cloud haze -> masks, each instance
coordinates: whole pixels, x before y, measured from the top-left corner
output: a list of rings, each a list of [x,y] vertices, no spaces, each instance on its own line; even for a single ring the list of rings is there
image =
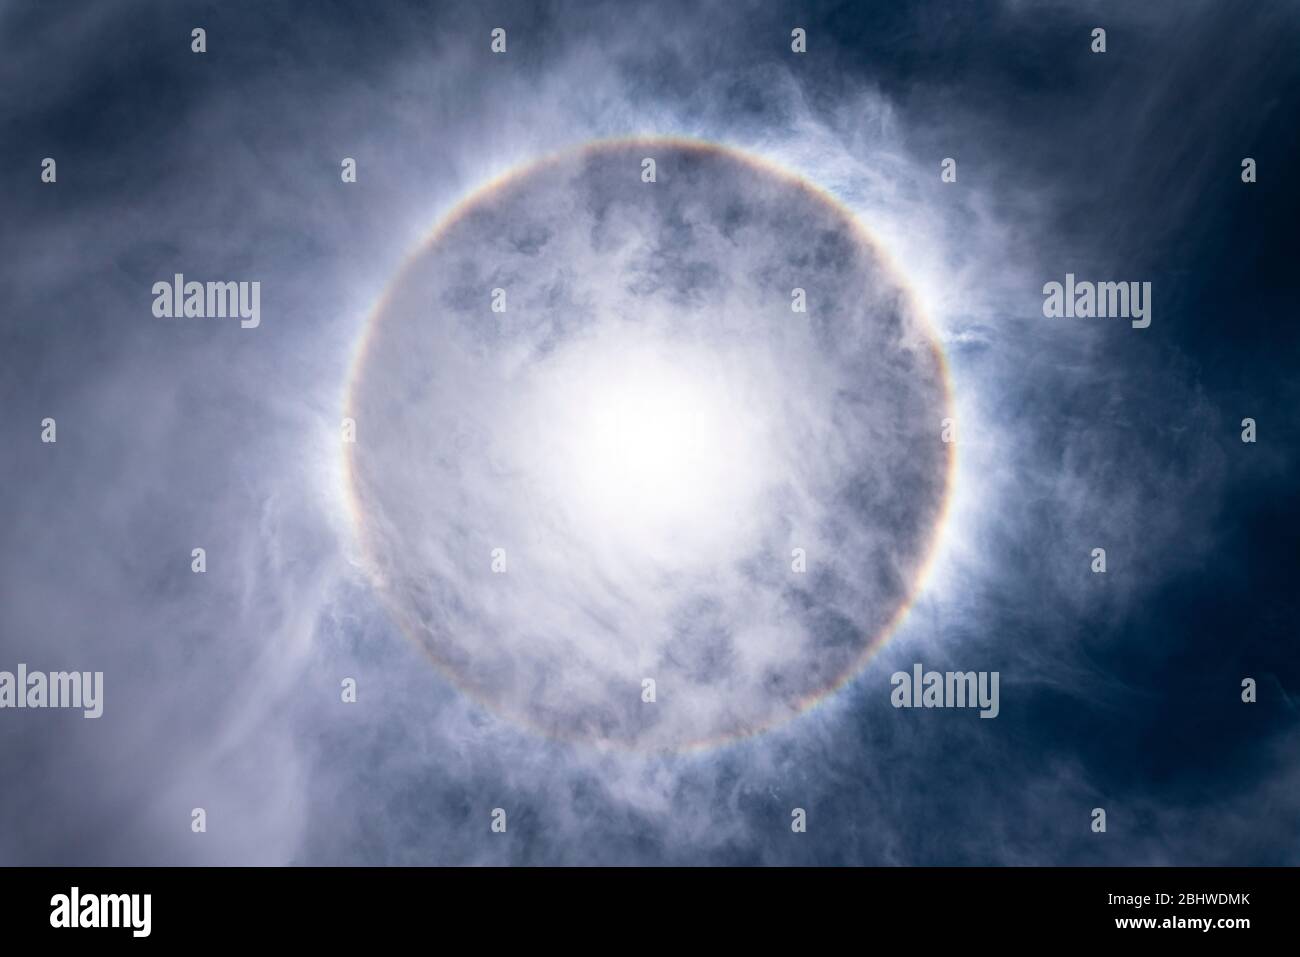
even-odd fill
[[[0,712],[0,863],[276,863],[1296,863],[1296,541],[1292,228],[1299,17],[1286,5],[815,4],[797,16],[771,4],[385,4],[372,9],[296,4],[8,4],[0,5],[0,172],[7,189],[0,235],[0,440],[5,450],[0,518],[0,669],[104,671],[104,716],[49,710]],[[355,534],[338,428],[366,317],[432,227],[465,196],[507,170],[594,139],[635,135],[716,140],[807,178],[853,211],[939,333],[950,365],[958,440],[953,502],[924,591],[891,640],[844,690],[761,736],[688,753],[631,753],[552,739],[481,706],[431,664],[371,579],[373,556]],[[849,371],[883,341],[863,323],[861,340],[802,338],[789,323],[789,289],[847,287],[854,299],[886,289],[880,273],[788,282],[773,265],[802,242],[730,245],[697,226],[687,261],[646,256],[664,207],[629,203],[621,278],[638,277],[660,328],[732,294],[747,296],[730,362],[677,369],[691,387],[742,396],[760,424],[756,445],[809,483],[842,475],[884,423],[920,424],[868,398],[929,412],[933,390],[871,392]],[[520,464],[477,445],[495,420],[492,393],[456,391],[483,371],[466,341],[376,341],[390,379],[367,381],[358,439],[392,456],[382,532],[420,577],[448,555],[430,535],[467,514],[422,481],[493,514],[505,536],[548,514],[434,460],[448,433],[417,429],[424,411],[465,432],[476,469]],[[520,362],[627,307],[627,285],[578,267],[619,240],[566,252],[573,274],[544,277],[519,266],[537,242],[574,241],[595,218],[557,186],[493,265],[471,262],[439,296],[447,310],[501,285],[529,335],[513,342]],[[804,618],[771,582],[755,604],[734,570],[675,611],[688,641],[651,647],[658,667],[711,675],[698,635],[768,621],[767,650],[840,627],[871,630],[871,570],[848,560],[827,580],[808,574]],[[527,676],[531,654],[507,628],[538,606],[577,631],[573,593],[517,593],[510,602],[485,601],[491,579],[404,605],[497,636]],[[1001,715],[892,709],[888,676],[920,660],[927,668],[1000,671]],[[1153,325],[1042,318],[1042,285],[1072,272],[1089,279],[1153,282]],[[260,281],[261,322],[153,317],[151,285],[178,272],[198,281]],[[788,556],[796,517],[830,535],[822,494],[771,500],[726,470],[714,479],[766,503],[739,532]],[[930,503],[925,460],[890,461],[845,537],[891,527],[879,508],[899,486]],[[621,568],[593,611],[605,633],[627,634],[612,608],[673,619],[652,586]],[[709,224],[740,189],[768,211],[788,201],[756,181],[719,180],[692,215]],[[733,722],[716,707],[753,698],[699,695],[711,731]],[[524,575],[536,541],[511,550],[510,587],[529,589]],[[552,290],[571,328],[522,308]],[[547,693],[561,710],[604,694],[557,684]],[[1108,26],[1109,53],[1087,52],[1093,21]],[[1239,160],[1253,154],[1267,173],[1244,188]],[[1108,808],[1108,834],[1089,833],[1089,810]],[[509,53],[493,56],[487,34],[508,27]],[[809,53],[789,53],[794,25],[809,29]],[[1257,445],[1238,439],[1243,416],[1262,423]],[[1240,703],[1242,677],[1259,680],[1259,703]],[[208,53],[190,53],[190,29],[208,29]],[[489,832],[492,808],[508,809],[508,834]],[[808,834],[790,832],[793,807],[808,809]],[[40,182],[42,158],[58,159],[58,183]],[[940,182],[942,158],[957,158],[958,182]],[[1107,574],[1088,570],[1096,546],[1108,549]],[[39,441],[43,418],[58,420],[58,443]],[[340,182],[342,158],[358,160],[357,183]],[[207,833],[190,831],[194,807],[207,809]],[[713,524],[683,523],[712,548]],[[497,544],[465,535],[476,560]],[[193,548],[206,549],[207,572],[191,573]],[[612,711],[603,727],[643,733]],[[776,296],[769,316],[751,298],[761,289]],[[339,700],[346,677],[357,680],[357,703]]]

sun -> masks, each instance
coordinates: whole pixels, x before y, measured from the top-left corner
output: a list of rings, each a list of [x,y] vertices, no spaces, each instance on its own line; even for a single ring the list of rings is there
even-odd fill
[[[521,405],[528,422],[521,431],[536,448],[524,450],[524,459],[544,464],[537,477],[544,496],[564,510],[568,523],[581,526],[589,541],[654,564],[686,555],[712,556],[745,526],[744,515],[756,508],[764,481],[771,473],[763,409],[752,401],[753,385],[705,351],[689,344],[658,340],[627,331],[578,345],[538,367],[534,399]]]

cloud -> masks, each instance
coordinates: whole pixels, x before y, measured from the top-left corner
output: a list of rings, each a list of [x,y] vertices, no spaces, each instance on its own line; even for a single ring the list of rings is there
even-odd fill
[[[807,56],[788,54],[789,13],[767,4],[442,7],[394,4],[354,17],[312,8],[204,8],[210,52],[189,53],[190,8],[141,3],[122,8],[0,11],[0,168],[8,187],[0,258],[4,495],[0,500],[0,665],[104,670],[105,717],[6,712],[0,725],[4,817],[27,823],[0,836],[0,859],[10,863],[980,863],[1293,862],[1266,840],[1295,815],[1284,786],[1295,714],[1266,703],[1248,720],[1231,692],[1243,667],[1287,677],[1293,661],[1273,651],[1239,666],[1230,649],[1262,631],[1243,599],[1231,633],[1201,634],[1187,618],[1208,566],[1226,583],[1252,559],[1235,523],[1243,484],[1287,475],[1288,457],[1272,445],[1243,467],[1234,444],[1241,403],[1270,391],[1225,396],[1213,367],[1233,368],[1217,312],[1201,313],[1182,276],[1215,274],[1217,219],[1197,217],[1219,169],[1198,147],[1233,110],[1255,118],[1251,73],[1231,70],[1233,95],[1184,96],[1217,51],[1280,71],[1296,18],[1276,12],[1240,19],[1197,7],[1174,34],[1130,5],[1106,7],[1111,60],[1078,58],[1080,13],[1040,6],[811,11]],[[918,603],[858,681],[765,735],[687,754],[627,754],[549,740],[483,709],[434,669],[383,604],[352,526],[338,433],[345,391],[365,317],[434,223],[493,176],[590,139],[635,134],[693,136],[739,148],[810,179],[853,210],[886,255],[870,283],[832,275],[806,284],[811,298],[840,283],[869,298],[896,272],[944,341],[953,380],[958,456],[951,513]],[[561,344],[628,303],[628,283],[662,309],[656,328],[738,292],[772,291],[775,313],[736,311],[727,363],[681,366],[688,383],[781,425],[755,442],[809,487],[757,492],[730,466],[713,478],[753,497],[740,539],[784,551],[800,522],[843,549],[833,574],[809,575],[800,606],[754,566],[707,574],[671,615],[662,591],[616,563],[601,576],[602,602],[577,608],[597,570],[575,570],[566,590],[502,597],[492,579],[407,604],[452,624],[476,615],[516,624],[530,609],[563,610],[573,635],[630,635],[636,613],[680,629],[649,660],[698,684],[799,660],[798,637],[873,630],[865,597],[898,590],[851,560],[923,490],[924,458],[839,486],[888,423],[931,433],[929,393],[870,391],[849,373],[880,330],[821,328],[822,340],[795,335],[779,253],[729,244],[716,213],[741,184],[726,181],[664,234],[655,207],[632,208],[616,284],[577,267],[599,247],[573,247],[544,278],[524,266],[597,219],[563,188],[491,258],[467,259],[440,302],[454,310],[490,284],[509,288],[511,308],[555,297],[508,355],[574,386]],[[450,434],[465,433],[479,468],[520,464],[481,442],[498,408],[466,339],[435,355],[417,337],[383,368],[426,401],[428,381],[399,360],[421,357],[450,384],[443,403],[360,415],[360,444],[389,440],[395,491],[385,541],[429,531],[399,557],[433,590],[447,527],[466,526],[465,554],[479,555],[466,515],[419,484],[433,474],[472,505],[500,507],[493,537],[536,527],[538,513],[473,476],[426,466]],[[1148,331],[1042,320],[1040,286],[1068,271],[1116,279],[1155,278],[1156,315]],[[913,663],[1002,671],[1002,713],[996,721],[888,707],[888,674]],[[262,282],[262,325],[152,318],[150,285],[178,271],[199,280]],[[761,663],[721,637],[739,621],[772,624]],[[1211,717],[1197,732],[1233,774],[1176,744],[1194,705]],[[699,695],[695,714],[721,728],[746,697]],[[1272,125],[1244,121],[1218,150],[1231,160]],[[510,551],[513,584],[533,561],[556,563],[536,539]],[[555,682],[551,703],[600,700],[601,685]],[[1088,810],[1107,805],[1117,841],[1091,841]],[[502,16],[511,53],[493,58],[486,39]],[[58,158],[58,186],[38,182],[40,158]],[[39,444],[39,421],[58,418],[59,443]],[[1108,548],[1107,576],[1088,571],[1090,549]],[[791,808],[809,810],[809,833],[791,834]],[[191,808],[209,810],[208,834],[190,832]],[[496,806],[511,815],[506,836],[487,829]],[[713,513],[686,529],[712,545]],[[939,181],[943,157],[958,159],[958,183]],[[358,679],[357,704],[339,700],[343,677]],[[207,548],[208,572],[189,571],[193,547]],[[356,185],[338,177],[345,156],[359,161]],[[447,426],[431,433],[410,416],[419,410]]]

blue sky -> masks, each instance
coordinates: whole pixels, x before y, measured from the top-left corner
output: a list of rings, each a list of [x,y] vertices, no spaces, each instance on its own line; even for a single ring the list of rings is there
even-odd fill
[[[0,4],[0,399],[0,526],[0,668],[103,670],[105,714],[0,711],[0,862],[16,864],[275,863],[1295,864],[1300,766],[1295,465],[1298,349],[1294,268],[1300,13],[1286,4],[1176,3],[582,4]],[[729,746],[681,754],[629,754],[543,738],[463,696],[398,629],[367,572],[341,483],[338,424],[365,317],[439,217],[489,179],[566,146],[635,133],[725,142],[808,178],[850,208],[885,249],[937,327],[950,367],[959,438],[953,505],[937,561],[907,619],[856,679],[824,703],[774,730]],[[933,668],[1000,671],[1001,714],[891,708],[889,675],[919,662]],[[262,282],[262,324],[154,318],[151,285],[174,275]],[[1153,283],[1153,324],[1043,318],[1042,285],[1065,277]],[[508,54],[489,52],[492,27],[508,28]],[[790,53],[792,27],[808,29],[808,54]],[[343,156],[358,159],[358,182],[340,183]],[[1089,552],[1107,548],[1107,574],[1090,573]],[[489,831],[492,808],[508,809],[507,834]],[[207,29],[208,53],[190,52],[192,27]],[[357,679],[357,704],[340,702],[341,678]],[[207,548],[208,572],[190,573],[193,547]],[[1258,183],[1240,181],[1241,158],[1257,159]],[[45,416],[58,420],[58,443],[39,442]],[[791,833],[793,807],[808,810],[808,833]],[[939,181],[942,158],[957,159],[957,183]],[[1258,681],[1258,703],[1241,703],[1242,678]],[[208,833],[190,831],[192,808],[208,811]],[[1242,418],[1258,421],[1258,442],[1240,442]],[[45,156],[58,161],[56,184],[39,180]],[[1094,807],[1107,809],[1107,833],[1089,830]],[[1107,53],[1088,49],[1096,26],[1107,29]]]

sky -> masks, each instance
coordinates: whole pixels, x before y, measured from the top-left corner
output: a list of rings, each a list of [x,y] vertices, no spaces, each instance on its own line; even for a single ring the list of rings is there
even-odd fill
[[[1285,3],[196,3],[0,3],[0,477],[0,670],[103,672],[103,712],[0,708],[0,864],[1254,865],[1300,863],[1300,651],[1296,650],[1298,334],[1291,235],[1297,216],[1300,8]],[[999,673],[1000,710],[894,707],[892,674],[924,669]],[[1149,327],[1120,318],[1047,318],[1044,284],[1077,280],[1151,283]],[[260,320],[155,316],[155,282],[259,281]],[[864,660],[807,708],[764,697],[772,672],[824,685],[825,635],[843,635]],[[626,437],[609,411],[692,428],[691,482]],[[789,310],[792,266],[812,269],[807,319]],[[785,574],[792,537],[812,541],[806,578]],[[901,579],[860,558],[868,547],[901,559]],[[659,181],[641,181],[640,145],[660,151]],[[583,168],[584,145],[638,138]],[[661,676],[660,701],[640,700],[645,668]],[[552,549],[566,534],[584,561],[567,567]],[[512,564],[497,576],[486,553],[501,540]],[[508,291],[505,314],[487,310],[489,287]]]

